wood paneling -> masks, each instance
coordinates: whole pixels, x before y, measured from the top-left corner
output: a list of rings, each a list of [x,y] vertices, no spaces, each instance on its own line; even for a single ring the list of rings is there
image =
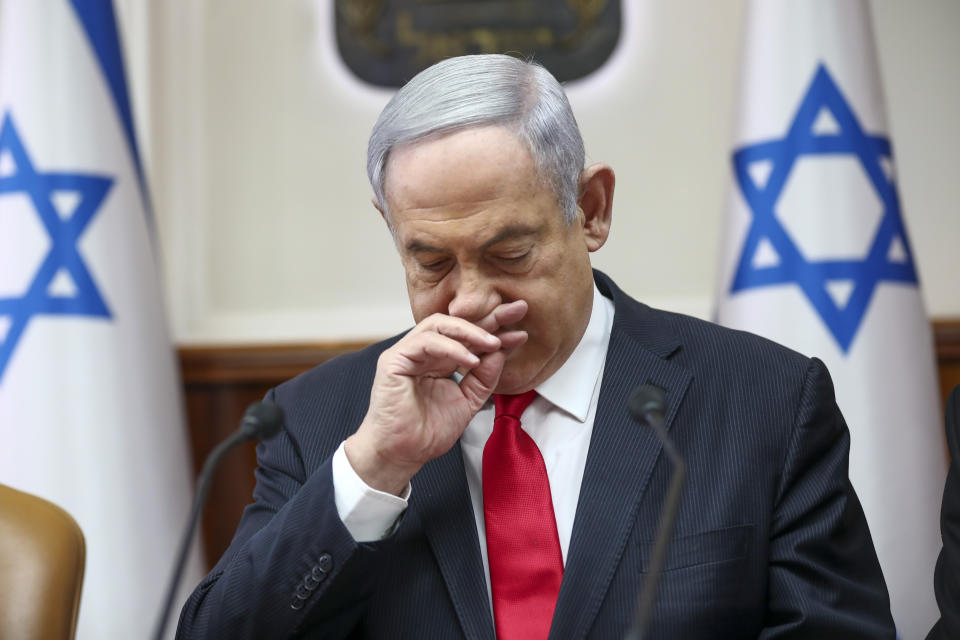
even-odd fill
[[[361,348],[367,344],[358,342],[314,345],[288,345],[185,347],[178,350],[186,399],[190,437],[195,472],[199,473],[203,461],[213,447],[236,429],[244,411],[249,404],[261,399],[270,388],[336,356]],[[245,505],[250,502],[254,481],[255,458],[254,445],[249,443],[230,453],[223,462],[214,480],[203,516],[203,547],[211,567],[228,546]],[[934,321],[933,325],[940,378],[942,405],[951,389],[960,383],[960,318]]]
[[[933,325],[939,374],[941,395],[941,407],[945,406],[946,400],[949,393],[953,388],[960,384],[960,318],[934,321]]]
[[[194,469],[197,476],[206,457],[216,444],[235,431],[247,406],[262,399],[270,388],[334,357],[362,348],[368,343],[332,343],[328,345],[302,345],[185,347],[178,349],[182,380],[184,387]],[[245,443],[227,454],[217,471],[210,489],[202,520],[202,546],[209,566],[213,565],[229,545],[244,508],[251,501],[256,463],[254,443]]]

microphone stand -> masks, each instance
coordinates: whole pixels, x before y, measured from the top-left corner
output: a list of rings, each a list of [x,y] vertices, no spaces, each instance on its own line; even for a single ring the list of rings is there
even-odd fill
[[[652,385],[644,385],[635,391],[630,404],[631,415],[640,422],[650,425],[654,430],[667,456],[672,463],[674,468],[661,514],[653,548],[650,554],[649,570],[642,584],[636,612],[633,622],[626,636],[626,640],[642,640],[645,635],[656,599],[660,577],[674,526],[677,511],[685,482],[686,464],[674,445],[663,425],[665,412],[665,400],[662,390]]]
[[[180,541],[173,575],[169,582],[153,638],[157,640],[162,640],[166,627],[176,590],[181,580],[189,550],[212,479],[214,471],[225,454],[236,445],[250,439],[266,439],[277,433],[283,427],[283,413],[276,405],[266,402],[259,402],[248,407],[238,429],[226,439],[218,444],[207,457],[198,480],[196,494],[186,526]]]
[[[160,616],[153,638],[157,640],[162,640],[177,587],[180,583],[195,530],[212,480],[213,472],[226,452],[236,445],[248,439],[248,435],[238,430],[216,446],[206,459],[198,483],[196,496],[193,503],[186,528],[181,537],[176,558],[175,571],[168,584],[167,590],[164,598]]]

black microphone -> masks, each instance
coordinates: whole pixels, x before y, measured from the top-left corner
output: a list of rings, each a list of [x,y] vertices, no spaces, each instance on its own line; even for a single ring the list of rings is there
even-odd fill
[[[664,421],[666,410],[666,400],[663,390],[651,384],[647,384],[636,388],[629,401],[629,410],[633,418],[641,424],[652,427],[661,443],[664,451],[673,464],[674,470],[671,478],[667,496],[663,505],[654,545],[649,557],[649,570],[643,582],[633,623],[626,636],[627,640],[642,640],[646,632],[656,598],[660,575],[675,522],[676,514],[685,481],[686,465],[664,428]]]
[[[155,640],[162,640],[177,587],[181,579],[192,538],[204,505],[213,473],[226,452],[239,443],[252,439],[261,440],[268,439],[276,434],[283,428],[284,420],[283,412],[277,405],[270,402],[257,402],[248,407],[237,430],[213,449],[206,459],[197,483],[197,490],[185,531],[181,539],[173,574],[169,582],[154,635]]]

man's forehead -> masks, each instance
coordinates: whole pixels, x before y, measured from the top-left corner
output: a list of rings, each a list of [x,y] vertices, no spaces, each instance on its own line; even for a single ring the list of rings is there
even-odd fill
[[[509,222],[499,228],[487,228],[477,234],[467,228],[461,234],[476,243],[477,248],[484,249],[492,247],[500,243],[514,239],[535,238],[542,234],[543,225],[514,222]],[[443,238],[434,237],[430,234],[421,234],[414,231],[408,237],[402,240],[404,249],[410,253],[443,253],[450,250]]]
[[[446,135],[397,146],[390,153],[387,163],[385,191],[391,207],[424,208],[439,205],[452,205],[458,202],[476,202],[497,198],[504,192],[538,187],[539,182],[532,158],[526,147],[513,133],[501,126],[484,126],[461,130]]]

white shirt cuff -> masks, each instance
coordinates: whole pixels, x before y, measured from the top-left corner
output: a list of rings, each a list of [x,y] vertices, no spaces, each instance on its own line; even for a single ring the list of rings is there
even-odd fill
[[[332,473],[336,508],[343,523],[356,542],[368,542],[379,541],[389,534],[400,516],[407,507],[412,488],[409,483],[400,497],[369,487],[359,476],[353,468],[346,455],[343,442],[332,457]]]

